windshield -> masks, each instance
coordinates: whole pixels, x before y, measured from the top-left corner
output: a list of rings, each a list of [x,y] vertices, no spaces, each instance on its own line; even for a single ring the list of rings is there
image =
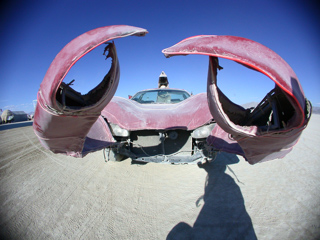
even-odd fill
[[[132,100],[136,101],[143,104],[171,104],[178,103],[190,97],[190,95],[188,92],[181,90],[160,89],[159,89],[155,90],[151,90],[143,91],[139,92],[132,97]]]

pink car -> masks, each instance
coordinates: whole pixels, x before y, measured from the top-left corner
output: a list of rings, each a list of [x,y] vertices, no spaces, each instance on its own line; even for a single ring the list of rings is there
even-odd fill
[[[99,45],[114,39],[133,35],[142,37],[148,32],[144,29],[130,26],[119,25],[103,27],[89,31],[74,39],[62,49],[50,65],[38,92],[38,102],[34,118],[34,130],[44,147],[56,153],[62,153],[77,157],[82,157],[91,152],[107,148],[109,158],[119,160],[128,157],[138,162],[195,163],[213,159],[217,151],[224,151],[242,155],[250,164],[284,157],[298,141],[302,131],[306,127],[311,115],[312,106],[305,96],[297,77],[288,64],[277,54],[263,45],[248,39],[231,36],[197,36],[186,39],[163,51],[166,57],[197,54],[209,56],[209,69],[207,83],[207,92],[192,96],[184,90],[166,88],[141,91],[130,99],[113,97],[119,81],[119,64],[114,43],[109,42],[105,49],[112,61],[111,68],[100,84],[84,96],[72,89],[69,84],[62,82],[69,70],[79,59]],[[246,109],[230,101],[217,86],[217,70],[221,69],[217,58],[227,58],[266,75],[275,83],[275,88],[269,92],[255,109]]]
[[[108,153],[109,158],[119,160],[125,157],[130,157],[133,161],[146,162],[190,163],[208,160],[212,160],[216,153],[214,148],[208,145],[206,141],[215,125],[213,118],[209,110],[205,93],[195,95],[191,95],[185,90],[165,88],[157,88],[138,92],[130,100],[118,97],[114,97],[101,113],[109,124],[113,136],[118,144]]]

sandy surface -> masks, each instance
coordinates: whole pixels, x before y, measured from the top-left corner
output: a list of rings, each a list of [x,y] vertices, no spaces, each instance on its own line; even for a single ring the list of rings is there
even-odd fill
[[[201,167],[194,165],[172,165],[158,164],[132,165],[130,160],[105,163],[102,151],[91,154],[82,160],[55,154],[43,149],[34,134],[31,126],[0,131],[0,185],[1,189],[0,204],[0,227],[1,239],[77,239],[236,239],[319,239],[320,233],[320,115],[313,115],[308,128],[304,131],[300,140],[291,153],[283,159],[250,166],[241,156],[220,154],[215,162]]]

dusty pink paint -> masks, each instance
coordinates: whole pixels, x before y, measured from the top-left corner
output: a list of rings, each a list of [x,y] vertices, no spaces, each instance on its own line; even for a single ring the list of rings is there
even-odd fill
[[[112,98],[118,86],[120,71],[116,51],[114,45],[111,45],[109,53],[113,60],[111,68],[110,84],[104,95],[96,104],[77,110],[64,109],[56,102],[56,94],[64,78],[72,66],[83,56],[98,46],[113,39],[134,35],[139,36],[143,36],[148,32],[144,29],[130,26],[119,25],[117,26],[110,26],[98,28],[85,33],[79,36],[66,45],[57,55],[51,64],[40,86],[38,94],[38,103],[36,108],[33,127],[36,134],[43,145],[47,148],[56,153],[65,153],[77,157],[83,156],[83,150],[85,146],[86,137],[93,125],[102,124],[98,119],[102,110],[109,102]],[[112,142],[114,141],[110,132],[109,128],[105,128],[101,136],[97,140],[101,139],[107,142]],[[86,150],[90,152],[91,148]]]
[[[208,107],[207,98],[205,93],[201,93],[193,96],[179,103],[173,104],[140,104],[135,101],[118,97],[114,97],[102,112],[102,115],[107,118],[110,123],[114,123],[127,130],[156,129],[179,129],[192,130],[210,122],[212,118]]]
[[[302,131],[306,126],[309,120],[305,116],[306,99],[297,77],[289,65],[278,55],[268,48],[258,43],[248,39],[231,36],[197,36],[188,38],[169,48],[162,50],[166,57],[178,55],[183,55],[196,54],[209,56],[209,66],[207,90],[209,107],[212,115],[219,126],[223,131],[214,130],[212,136],[208,138],[208,143],[214,145],[218,138],[226,143],[221,148],[227,149],[229,144],[238,142],[242,149],[244,157],[252,164],[259,162],[283,157],[291,150],[293,146],[298,140]],[[218,91],[216,78],[218,65],[216,59],[218,57],[229,59],[260,72],[268,76],[286,93],[289,100],[295,110],[295,113],[286,129],[268,132],[260,132],[257,126],[243,126],[237,125],[232,122],[224,111],[218,97]]]
[[[148,32],[144,29],[135,27],[119,25],[99,28],[83,34],[73,40],[60,51],[50,66],[40,86],[33,128],[41,143],[47,148],[56,153],[63,153],[77,157],[81,157],[90,152],[98,150],[116,143],[105,120],[128,130],[159,129],[170,129],[174,128],[192,130],[211,121],[213,116],[219,126],[213,129],[212,133],[207,140],[209,144],[224,151],[241,154],[252,164],[259,162],[281,157],[288,153],[296,142],[309,120],[305,115],[305,97],[297,77],[288,64],[279,56],[271,50],[260,44],[244,38],[229,36],[197,36],[186,39],[175,45],[162,51],[167,56],[197,54],[209,56],[209,66],[207,92],[193,96],[183,102],[171,105],[163,104],[142,105],[130,100],[113,96],[118,85],[120,72],[118,60],[114,44],[110,44],[109,55],[113,60],[110,70],[110,81],[101,98],[95,104],[77,109],[65,108],[55,100],[57,92],[64,78],[72,66],[82,57],[90,51],[103,43],[114,39],[133,35],[142,36]],[[219,91],[216,80],[217,68],[217,57],[229,59],[248,67],[261,72],[271,78],[286,94],[295,112],[286,129],[265,132],[261,132],[257,126],[241,126],[233,123],[224,111],[219,100]]]

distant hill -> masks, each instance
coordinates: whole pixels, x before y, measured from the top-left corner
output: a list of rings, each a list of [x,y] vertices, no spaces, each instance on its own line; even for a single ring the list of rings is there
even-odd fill
[[[242,104],[241,106],[247,109],[248,108],[255,107],[260,103],[256,102],[248,102],[250,103]]]
[[[312,112],[314,114],[320,114],[320,107],[313,107]]]

